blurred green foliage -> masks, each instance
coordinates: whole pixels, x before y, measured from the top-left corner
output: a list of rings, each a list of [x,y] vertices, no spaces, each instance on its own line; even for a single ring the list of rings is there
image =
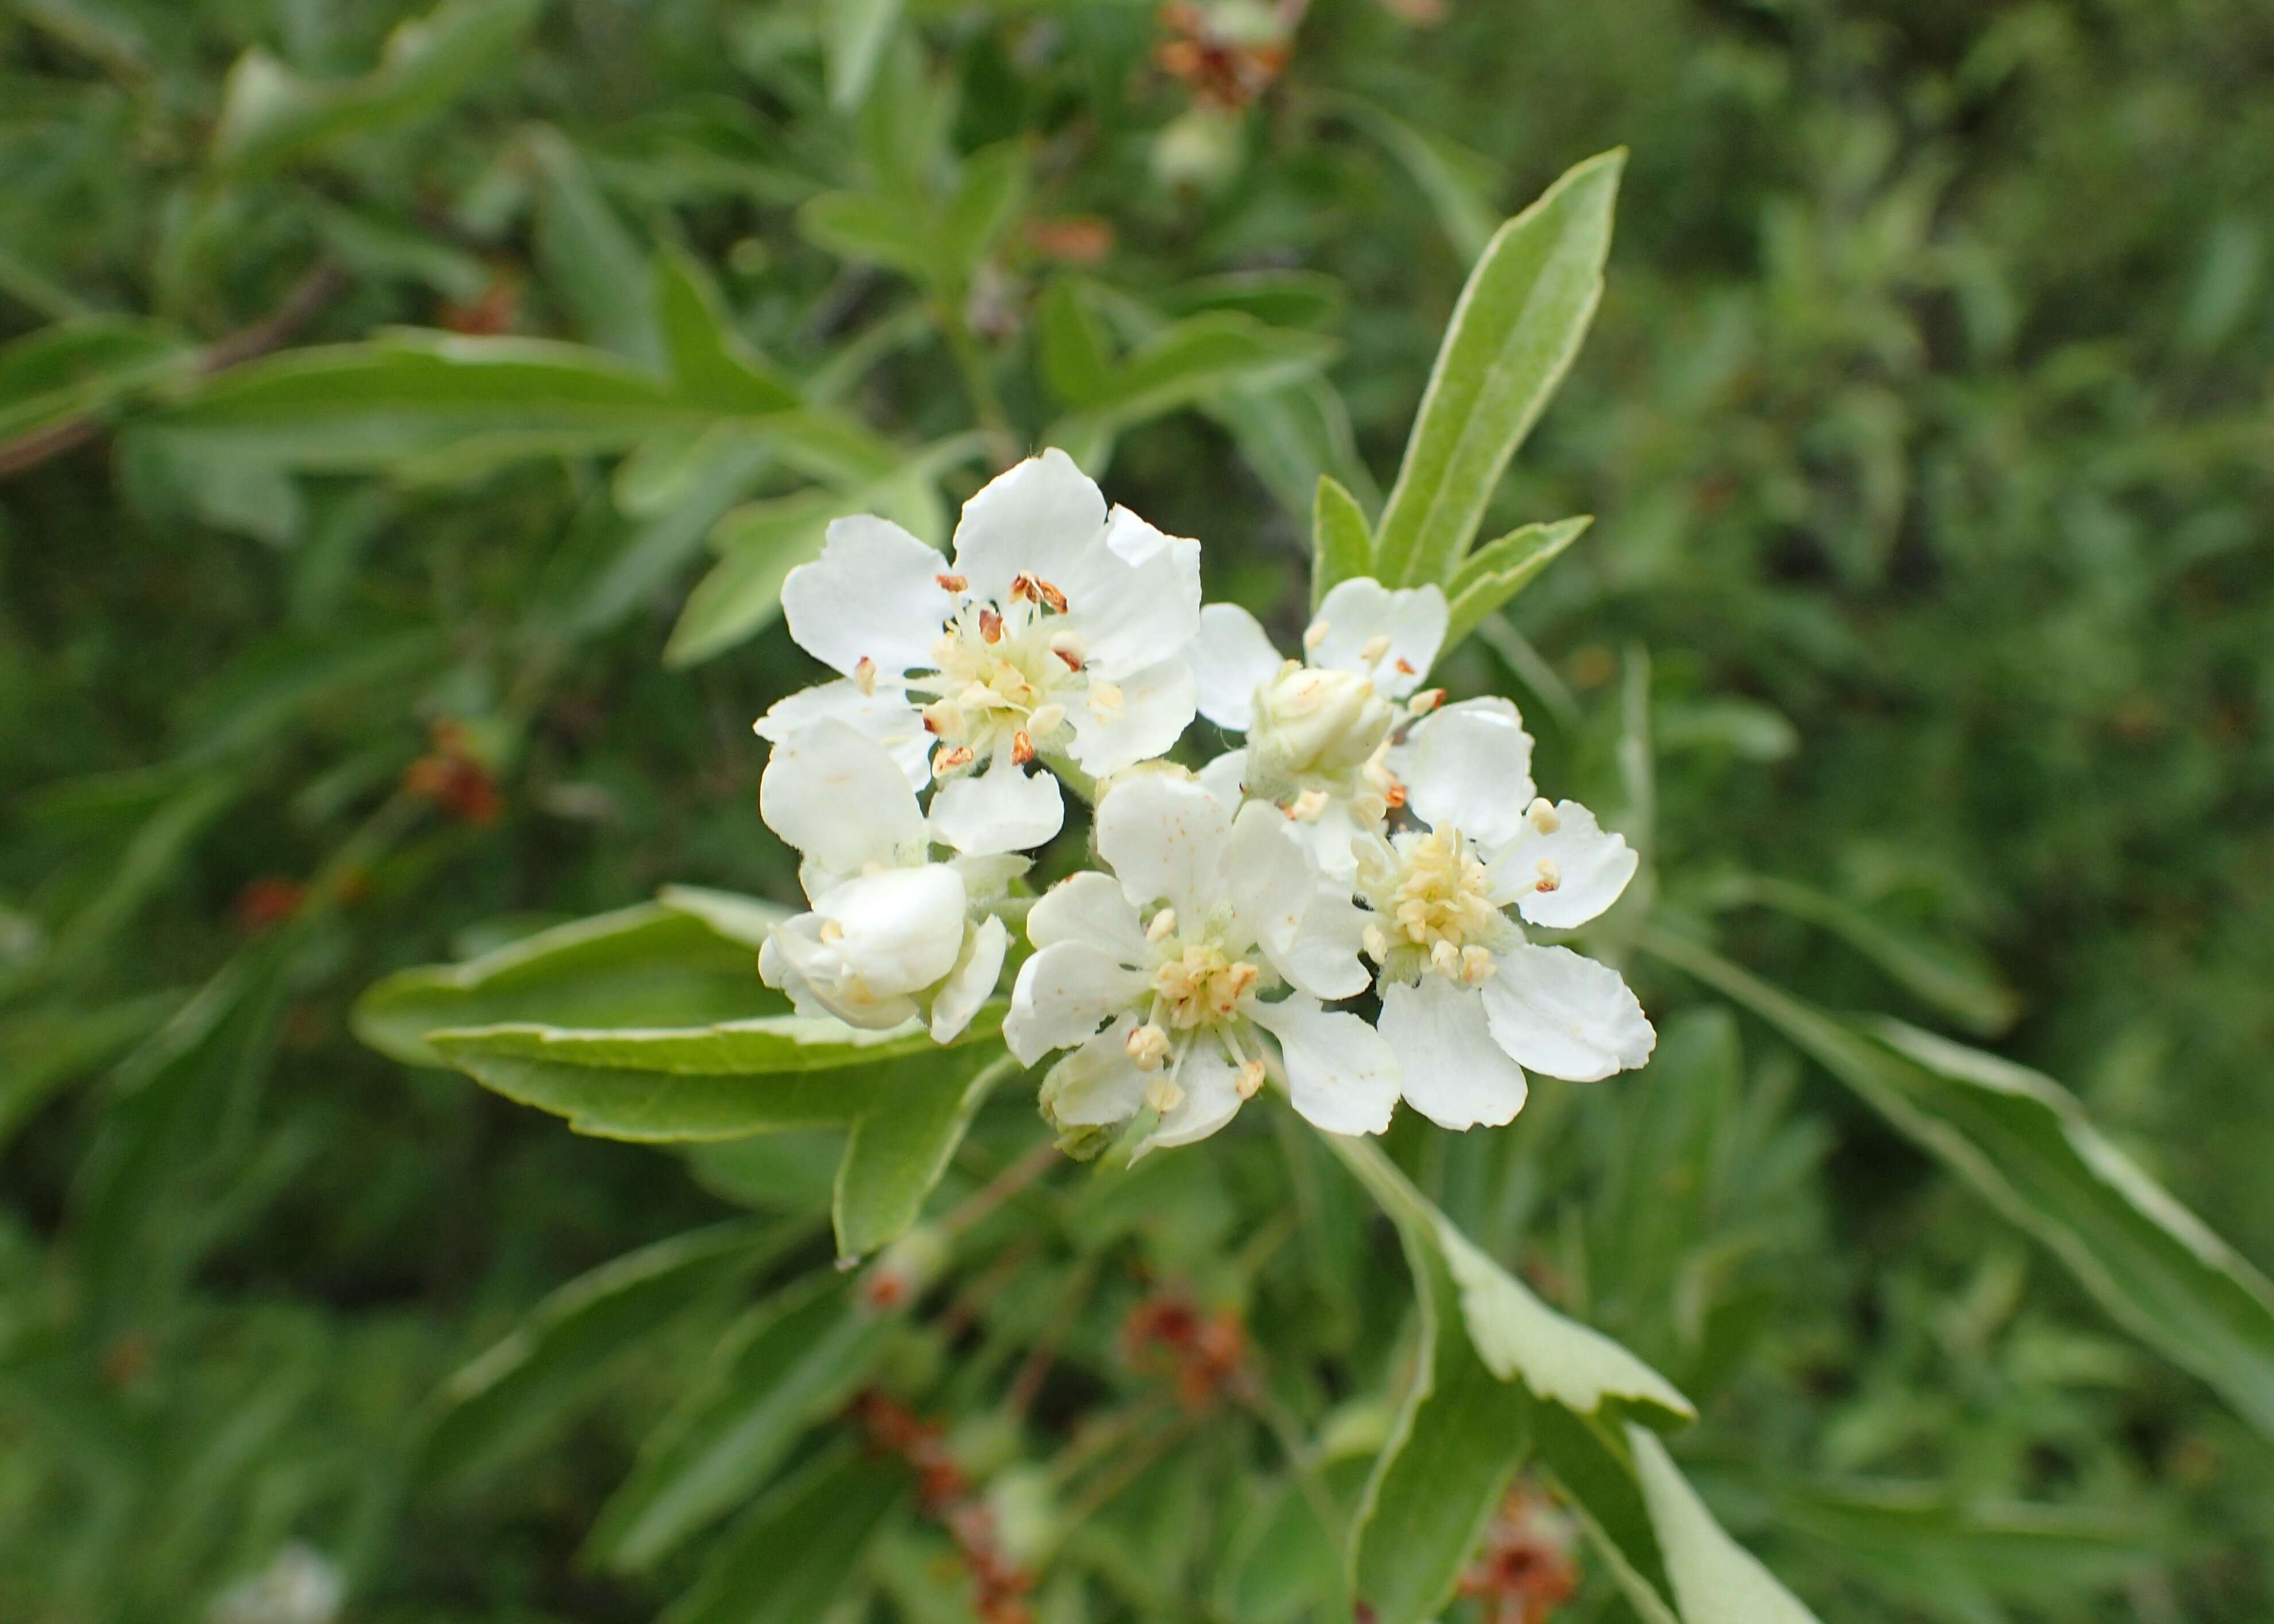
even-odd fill
[[[874,508],[930,535],[993,464],[1047,437],[1163,528],[1205,539],[1212,591],[1298,626],[1319,474],[1377,510],[1466,267],[1498,220],[1587,153],[1630,147],[1607,295],[1586,350],[1492,505],[1484,535],[1579,512],[1595,525],[1445,667],[1450,686],[1516,693],[1550,771],[1652,844],[1658,915],[1817,1002],[1953,1027],[2069,1082],[2109,1134],[2251,1259],[2274,1259],[2264,1087],[2274,1026],[2274,18],[2246,0],[2009,4],[1319,4],[1242,11],[1200,25],[1121,1],[717,5],[691,0],[14,0],[0,24],[0,1616],[41,1622],[196,1616],[297,1540],[344,1570],[356,1619],[724,1619],[769,1547],[867,1550],[868,1617],[965,1618],[944,1537],[861,1455],[809,1446],[726,1535],[622,1572],[659,1451],[697,1446],[783,1314],[826,1319],[850,1288],[817,1274],[754,1310],[750,1288],[822,1261],[835,1129],[670,1151],[601,1142],[355,1041],[349,1005],[380,976],[692,884],[787,899],[794,864],[757,821],[752,718],[806,673],[767,620],[779,577],[835,513]],[[1504,1133],[1392,1133],[1398,1162],[1487,1252],[1666,1372],[1702,1410],[1675,1449],[1721,1516],[1828,1620],[2246,1620],[2274,1608],[2274,1456],[2211,1392],[2120,1337],[2078,1283],[1765,1025],[1740,1024],[1657,959],[1633,962],[1664,1039],[1647,1072],[1590,1089],[1544,1088]],[[930,1391],[998,1504],[1079,1508],[1045,1617],[1297,1619],[1325,1606],[1309,1496],[1354,1493],[1407,1337],[1402,1266],[1324,1153],[1248,1124],[1217,1146],[979,1215],[943,1331],[829,1343],[856,1369]],[[1126,1349],[1129,1318],[1171,1289],[1287,1340],[1255,1402],[1193,1411]],[[275,367],[257,355],[402,326],[575,341],[491,367],[427,336]],[[734,931],[657,923],[720,1003],[657,1012],[612,981],[617,1020],[735,1013]],[[1013,1087],[983,1110],[943,1189],[964,1203],[1034,1132]],[[707,1510],[742,1506],[767,1475],[748,1457]],[[1624,1616],[1595,1567],[1570,1616]],[[508,1333],[554,1351],[520,1377]]]

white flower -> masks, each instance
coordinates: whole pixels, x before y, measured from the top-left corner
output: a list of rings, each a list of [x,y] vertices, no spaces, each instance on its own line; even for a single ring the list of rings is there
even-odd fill
[[[1362,841],[1357,883],[1374,914],[1364,935],[1365,951],[1381,967],[1381,1031],[1398,1056],[1405,1099],[1440,1125],[1455,1129],[1510,1122],[1526,1100],[1525,1068],[1570,1080],[1593,1080],[1645,1064],[1656,1037],[1637,999],[1615,970],[1562,948],[1530,944],[1509,908],[1533,925],[1566,929],[1595,918],[1616,900],[1637,869],[1637,855],[1579,804],[1537,798],[1530,772],[1532,742],[1510,703],[1487,697],[1449,706],[1422,719],[1387,751],[1387,766],[1404,787],[1409,812],[1429,826]]]
[[[930,818],[942,835],[967,853],[1018,851],[1041,845],[1059,831],[1064,810],[1057,781],[1034,763],[1067,762],[1096,778],[1164,753],[1193,719],[1196,698],[1187,648],[1200,626],[1198,543],[1165,536],[1123,508],[1108,511],[1099,489],[1055,448],[1004,472],[965,504],[951,563],[909,533],[878,517],[852,517],[832,524],[821,557],[790,572],[781,595],[792,636],[843,676],[782,701],[756,725],[760,735],[778,741],[821,718],[842,721],[886,746],[913,786],[940,780]]]
[[[763,981],[788,993],[800,1013],[825,1013],[856,1026],[887,1029],[915,1018],[929,1005],[931,1034],[943,1043],[960,1034],[996,985],[1009,943],[1002,921],[978,910],[1025,867],[1024,861],[990,854],[960,856],[945,864],[930,860],[932,834],[902,771],[884,746],[841,721],[824,720],[777,743],[761,781],[761,814],[771,828],[802,853],[801,879],[812,909],[783,922],[769,934],[758,959]]]
[[[211,1624],[328,1624],[339,1613],[345,1596],[345,1582],[338,1567],[305,1545],[292,1543],[279,1550],[266,1568],[236,1583],[215,1598],[206,1615]]]
[[[1448,622],[1447,600],[1436,585],[1395,591],[1369,578],[1353,578],[1330,590],[1304,637],[1306,661],[1282,660],[1255,618],[1236,605],[1207,605],[1193,651],[1200,712],[1225,730],[1247,733],[1246,748],[1212,770],[1241,781],[1246,793],[1288,809],[1324,871],[1340,879],[1353,873],[1352,838],[1379,827],[1397,791],[1383,761],[1394,728],[1411,713],[1407,703],[1438,653]]]
[[[1296,1109],[1317,1126],[1342,1134],[1382,1132],[1399,1095],[1397,1069],[1386,1042],[1356,1015],[1324,1010],[1320,1000],[1352,996],[1367,984],[1352,933],[1337,942],[1310,918],[1317,876],[1276,809],[1255,802],[1233,814],[1202,784],[1164,771],[1123,779],[1101,799],[1095,819],[1097,852],[1113,873],[1079,873],[1041,897],[1028,914],[1028,933],[1038,951],[1020,968],[1004,1034],[1014,1055],[1028,1064],[1052,1049],[1072,1049],[1043,1081],[1043,1107],[1062,1129],[1102,1131],[1150,1107],[1160,1118],[1146,1146],[1188,1144],[1219,1129],[1270,1075],[1284,1079]]]

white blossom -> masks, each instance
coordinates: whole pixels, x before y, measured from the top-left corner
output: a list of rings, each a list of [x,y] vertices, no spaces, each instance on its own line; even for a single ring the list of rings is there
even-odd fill
[[[1449,620],[1445,596],[1436,585],[1395,590],[1364,577],[1344,581],[1329,592],[1304,636],[1304,660],[1282,659],[1254,617],[1233,604],[1210,604],[1204,608],[1193,652],[1200,712],[1225,730],[1246,733],[1246,748],[1211,765],[1209,775],[1239,782],[1247,794],[1282,806],[1296,823],[1324,872],[1341,879],[1354,873],[1353,838],[1380,827],[1398,791],[1384,763],[1393,730],[1434,695],[1412,698],[1439,650]]]
[[[1051,888],[1029,911],[1027,932],[1037,951],[1020,970],[1004,1034],[1014,1055],[1031,1064],[1051,1049],[1070,1049],[1044,1079],[1043,1107],[1062,1130],[1102,1132],[1149,1107],[1159,1117],[1145,1146],[1186,1144],[1217,1131],[1271,1077],[1284,1082],[1295,1108],[1318,1127],[1342,1134],[1382,1132],[1400,1092],[1397,1064],[1384,1040],[1355,1014],[1325,1010],[1321,1000],[1354,996],[1368,983],[1353,934],[1312,919],[1317,875],[1276,808],[1253,802],[1234,814],[1203,784],[1166,770],[1126,778],[1108,791],[1096,808],[1096,847],[1111,873],[1081,872]]]
[[[1619,898],[1638,863],[1621,836],[1603,831],[1585,807],[1538,798],[1530,772],[1532,742],[1510,702],[1487,697],[1440,709],[1401,733],[1385,751],[1385,765],[1405,792],[1407,810],[1420,825],[1360,838],[1357,885],[1374,913],[1362,938],[1382,990],[1379,1030],[1398,1056],[1405,1100],[1442,1126],[1457,1129],[1510,1122],[1526,1100],[1525,1068],[1568,1080],[1593,1080],[1645,1063],[1656,1037],[1635,996],[1615,970],[1562,947],[1529,944],[1519,922],[1565,929],[1595,918]]]
[[[820,558],[789,573],[781,594],[787,627],[799,644],[841,673],[839,680],[786,698],[757,724],[760,735],[778,741],[823,718],[842,722],[885,745],[913,787],[938,781],[930,819],[938,833],[966,853],[1005,853],[1038,846],[1059,831],[1064,807],[1050,764],[1069,765],[1096,779],[1163,754],[1193,718],[1196,690],[1188,650],[1200,625],[1199,544],[1164,535],[1125,508],[1109,510],[1096,485],[1055,448],[1004,472],[964,505],[951,561],[889,521],[864,515],[833,523]]]
[[[989,853],[963,853],[945,863],[930,859],[934,835],[903,772],[884,745],[842,721],[823,720],[778,741],[761,780],[761,813],[768,825],[802,853],[801,881],[812,907],[771,931],[759,955],[761,979],[788,994],[800,1013],[825,1013],[856,1026],[887,1029],[916,1018],[928,1008],[931,1034],[943,1043],[960,1034],[997,984],[1008,945],[1008,929],[984,909],[1026,866],[1023,860]]]

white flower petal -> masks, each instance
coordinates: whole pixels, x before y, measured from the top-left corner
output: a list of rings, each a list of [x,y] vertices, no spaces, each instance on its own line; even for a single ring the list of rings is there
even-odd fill
[[[995,989],[1008,949],[1009,933],[1001,919],[990,915],[968,934],[962,956],[933,998],[930,1019],[930,1033],[935,1042],[948,1043],[960,1036]]]
[[[884,746],[913,788],[922,788],[930,778],[929,759],[934,741],[923,727],[921,713],[897,683],[881,680],[868,693],[852,679],[840,679],[793,693],[777,703],[753,726],[758,736],[777,743],[824,721],[841,722]]]
[[[1158,1126],[1148,1138],[1141,1150],[1189,1144],[1213,1134],[1231,1119],[1243,1101],[1237,1087],[1237,1070],[1213,1041],[1195,1037],[1175,1079],[1181,1094],[1176,1104],[1162,1114]]]
[[[1095,813],[1095,838],[1099,855],[1114,872],[1130,902],[1140,906],[1165,898],[1183,918],[1204,918],[1212,901],[1220,854],[1231,833],[1231,819],[1205,788],[1192,779],[1150,771],[1122,781],[1102,796]]]
[[[1591,810],[1569,800],[1555,806],[1555,831],[1543,834],[1527,819],[1514,843],[1490,865],[1492,900],[1502,906],[1513,902],[1525,921],[1549,929],[1571,929],[1598,917],[1617,901],[1638,868],[1638,857],[1618,833],[1602,831]],[[1542,891],[1542,883],[1552,878],[1553,885]]]
[[[1493,1040],[1514,1059],[1529,1069],[1573,1082],[1594,1080],[1645,1064],[1655,1045],[1655,1034],[1637,998],[1615,970],[1563,948],[1525,944],[1499,953],[1496,973],[1483,985],[1482,997]]]
[[[1027,915],[1027,931],[1030,943],[1039,950],[1064,941],[1084,941],[1101,948],[1123,965],[1141,966],[1151,959],[1139,917],[1112,876],[1096,870],[1083,870],[1055,884],[1036,899]]]
[[[1383,990],[1379,1028],[1398,1057],[1404,1097],[1439,1126],[1459,1131],[1478,1125],[1500,1126],[1513,1119],[1525,1105],[1529,1088],[1523,1071],[1493,1038],[1480,993],[1433,973],[1426,973],[1418,986],[1393,982]]]
[[[932,665],[932,651],[956,600],[935,579],[946,567],[939,553],[892,523],[872,515],[855,515],[831,523],[821,556],[788,572],[780,594],[786,620],[795,641],[810,653],[847,676],[865,657],[879,673],[891,677]]]
[[[1313,666],[1371,673],[1376,691],[1386,698],[1403,698],[1418,688],[1439,653],[1449,617],[1444,592],[1434,584],[1393,591],[1370,577],[1357,577],[1337,583],[1322,600],[1313,627],[1323,620],[1327,628],[1308,657]],[[1364,650],[1377,638],[1384,639],[1384,650],[1376,661],[1367,658]]]
[[[812,913],[832,929],[817,930],[845,980],[862,981],[879,997],[915,992],[941,980],[953,968],[964,942],[967,900],[961,877],[949,866],[931,864],[915,868],[887,869],[853,879],[814,898]],[[817,979],[810,966],[801,967],[809,979]]]
[[[1246,765],[1246,750],[1231,750],[1216,757],[1196,771],[1195,778],[1217,801],[1228,816],[1237,812],[1245,794],[1244,785]]]
[[[1144,1091],[1156,1073],[1140,1070],[1127,1054],[1127,1037],[1140,1019],[1135,1014],[1126,1014],[1058,1062],[1045,1077],[1041,1097],[1051,1121],[1061,1127],[1103,1126],[1129,1120],[1142,1105]]]
[[[1375,1134],[1387,1129],[1401,1091],[1399,1063],[1389,1042],[1355,1013],[1326,1011],[1312,999],[1298,996],[1275,1004],[1257,1004],[1253,1018],[1279,1040],[1291,1100],[1297,1110],[1317,1128],[1337,1134]]]
[[[1268,954],[1276,970],[1301,992],[1329,1001],[1355,996],[1365,990],[1373,976],[1359,956],[1366,926],[1377,916],[1357,906],[1345,885],[1329,882],[1321,884],[1312,896],[1298,935],[1285,948]]]
[[[1188,653],[1198,680],[1199,712],[1223,728],[1244,733],[1253,726],[1257,689],[1274,677],[1284,662],[1255,618],[1245,609],[1232,604],[1220,603],[1205,605],[1200,612],[1199,630]]]
[[[1190,666],[1181,658],[1163,661],[1132,673],[1114,685],[1120,690],[1118,703],[1109,707],[1088,699],[1076,701],[1068,712],[1074,738],[1068,754],[1085,772],[1099,778],[1165,753],[1190,724],[1194,715],[1194,680]]]
[[[965,504],[953,539],[955,572],[967,577],[972,597],[1001,602],[1016,574],[1025,572],[1058,583],[1101,535],[1107,510],[1102,493],[1063,451],[1052,447],[999,474]]]
[[[973,854],[990,854],[1032,849],[1054,838],[1063,825],[1064,804],[1057,779],[1047,772],[1028,773],[999,759],[981,773],[948,779],[935,793],[930,808],[930,823],[936,837],[961,852]]]
[[[1516,838],[1524,826],[1525,811],[1537,793],[1530,773],[1533,742],[1523,728],[1514,706],[1504,699],[1486,698],[1462,702],[1430,714],[1414,726],[1405,744],[1392,750],[1387,764],[1405,786],[1412,811],[1433,827],[1456,827],[1489,853]]]
[[[885,747],[839,720],[808,727],[775,745],[760,781],[760,810],[766,825],[803,854],[809,866],[838,877],[857,874],[872,864],[896,868],[922,861],[928,843],[924,817],[904,774]]]
[[[971,854],[960,853],[949,860],[949,864],[963,877],[970,904],[975,907],[1004,896],[1011,883],[1031,868],[1031,859],[1007,853]]]
[[[1243,947],[1253,941],[1272,955],[1285,951],[1295,942],[1316,885],[1314,873],[1300,844],[1291,835],[1286,819],[1276,808],[1258,801],[1243,807],[1233,820],[1230,837],[1218,849],[1218,868],[1210,892],[1231,901],[1234,916],[1227,939]]]
[[[1126,508],[1116,508],[1097,540],[1054,575],[1038,571],[1065,592],[1068,601],[1067,626],[1082,638],[1092,674],[1117,681],[1170,658],[1180,658],[1200,628],[1201,602],[1197,542],[1166,537]]]
[[[1354,847],[1360,839],[1379,831],[1380,825],[1362,823],[1347,801],[1332,799],[1315,817],[1291,822],[1290,826],[1300,839],[1321,874],[1338,883],[1354,881],[1358,866]]]
[[[1111,953],[1091,942],[1069,940],[1056,943],[1037,951],[1020,968],[1004,1030],[1006,1043],[1023,1064],[1031,1064],[1051,1049],[1073,1048],[1089,1039],[1110,1017],[1141,996],[1147,985],[1145,974],[1118,963]]]

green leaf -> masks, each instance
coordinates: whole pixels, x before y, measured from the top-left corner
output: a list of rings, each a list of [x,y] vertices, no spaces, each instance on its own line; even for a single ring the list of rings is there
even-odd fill
[[[1707,906],[1717,909],[1751,905],[1771,908],[1831,931],[1909,991],[1975,1034],[1991,1037],[2009,1029],[2019,1015],[2019,997],[1985,962],[1944,944],[1930,944],[1885,924],[1853,904],[1797,883],[1764,876],[1734,875],[1714,881],[1706,891]]]
[[[69,418],[104,412],[132,395],[192,372],[196,363],[197,350],[171,329],[156,323],[127,318],[89,316],[52,324],[0,346],[0,440],[17,438]]]
[[[1573,360],[1599,300],[1623,149],[1587,160],[1565,173],[1535,204],[1503,225],[1483,252],[1456,307],[1377,531],[1377,573],[1389,584],[1446,582],[1466,552],[1504,469]]]
[[[689,445],[686,457],[669,473],[670,489],[641,491],[640,495],[653,498],[658,506],[624,530],[622,540],[605,566],[562,596],[558,621],[570,635],[588,635],[612,627],[660,590],[696,554],[726,514],[750,493],[775,464],[775,449],[765,436],[750,434],[741,424],[730,422],[706,432]],[[621,480],[616,496],[621,508],[627,502]]]
[[[989,147],[965,158],[957,191],[948,205],[940,224],[941,251],[947,265],[963,282],[1010,229],[1024,207],[1031,181],[1032,163],[1024,145],[1013,139]]]
[[[1856,1092],[2020,1228],[2049,1246],[2110,1315],[2145,1342],[2208,1383],[2262,1433],[2274,1438],[2274,1286],[2099,1132],[2071,1094],[2041,1074],[1891,1019],[1841,1020],[1766,982],[1704,947],[1660,929],[1644,930],[1638,944],[1755,1012]]]
[[[41,1108],[59,1088],[147,1035],[182,1004],[179,995],[161,992],[87,1008],[34,1007],[0,1015],[0,1148],[4,1148],[19,1127]]]
[[[1473,264],[1487,250],[1498,221],[1492,202],[1499,184],[1499,169],[1492,160],[1440,134],[1416,127],[1378,104],[1355,95],[1337,94],[1331,99],[1333,107],[1377,139],[1406,170],[1430,204],[1463,263]]]
[[[580,1032],[527,1024],[431,1033],[426,1041],[451,1064],[501,1094],[566,1117],[573,1130],[595,1136],[651,1142],[727,1139],[779,1129],[848,1125],[895,1089],[927,1085],[959,1064],[922,1030],[864,1033],[821,1018],[775,1016],[695,1028]],[[1005,1005],[988,1005],[958,1044],[987,1042],[998,1032]]]
[[[1197,410],[1230,432],[1241,455],[1288,515],[1300,522],[1314,505],[1317,483],[1321,475],[1334,477],[1364,502],[1379,500],[1379,493],[1358,455],[1349,414],[1341,395],[1325,376],[1315,374],[1273,390],[1213,396],[1200,402]]]
[[[1722,1530],[1674,1464],[1659,1438],[1647,1430],[1630,1424],[1627,1437],[1683,1624],[1817,1624],[1814,1615],[1796,1598],[1754,1558]]]
[[[823,0],[822,39],[830,105],[841,114],[855,111],[867,100],[885,50],[891,41],[904,9],[904,0]]]
[[[689,1232],[618,1257],[552,1292],[513,1331],[443,1383],[418,1445],[416,1471],[429,1483],[493,1461],[573,1418],[578,1402],[614,1361],[645,1340],[671,1334],[680,1312],[764,1267],[811,1229],[801,1220],[785,1223],[736,1221]]]
[[[1351,1546],[1353,1593],[1382,1624],[1415,1624],[1435,1617],[1450,1595],[1528,1448],[1530,1404],[1523,1387],[1502,1380],[1486,1365],[1464,1329],[1458,1290],[1440,1253],[1419,1229],[1401,1225],[1400,1233],[1416,1285],[1420,1328],[1415,1374],[1355,1514]]]
[[[351,1012],[353,1029],[365,1043],[403,1063],[441,1067],[451,1061],[425,1041],[434,1031],[546,1020],[564,1027],[671,1026],[703,1024],[781,1002],[757,979],[754,943],[680,906],[645,904],[541,931],[462,964],[411,968],[387,977],[363,993]]]
[[[1592,516],[1582,515],[1550,523],[1529,523],[1478,549],[1464,562],[1446,588],[1449,609],[1449,624],[1442,647],[1449,650],[1474,628],[1518,593],[1592,524]]]
[[[1061,279],[1052,283],[1042,298],[1037,315],[1039,360],[1044,382],[1062,402],[1078,408],[1104,398],[1114,363],[1099,323],[1073,282]]]
[[[674,248],[660,253],[654,266],[655,315],[678,392],[685,398],[726,414],[751,415],[794,410],[802,403],[795,385],[764,360],[737,332],[701,267]]]
[[[1329,1135],[1329,1145],[1404,1233],[1415,1236],[1442,1259],[1457,1289],[1462,1317],[1480,1358],[1502,1380],[1520,1380],[1534,1395],[1584,1414],[1618,1413],[1664,1427],[1695,1419],[1694,1407],[1665,1379],[1608,1336],[1557,1313],[1470,1242],[1370,1140]]]
[[[1333,342],[1308,333],[1269,327],[1235,312],[1209,312],[1168,325],[1151,335],[1108,376],[1102,391],[1080,410],[1047,430],[1044,442],[1063,447],[1094,474],[1113,437],[1130,426],[1226,393],[1254,395],[1316,373],[1337,351]],[[1078,445],[1088,452],[1088,461],[1073,450]]]
[[[631,1473],[603,1507],[591,1537],[590,1550],[599,1561],[620,1571],[644,1568],[667,1554],[764,1482],[809,1425],[835,1411],[869,1379],[899,1321],[866,1305],[850,1276],[823,1274],[809,1276],[749,1313],[726,1341],[700,1383],[647,1441]]]
[[[216,166],[242,175],[268,170],[352,135],[371,132],[431,110],[481,79],[521,43],[544,9],[545,0],[448,0],[425,17],[403,23],[388,39],[376,68],[358,79],[332,82],[308,80],[257,47],[237,60],[223,87],[223,106],[214,133],[210,156]]]
[[[1008,1055],[989,1059],[986,1050],[976,1050],[937,1080],[888,1091],[852,1126],[835,1180],[832,1214],[840,1264],[862,1257],[905,1232],[919,1217],[924,1200],[945,1172],[978,1109],[996,1083],[1020,1069]]]
[[[627,450],[660,430],[699,430],[712,417],[640,370],[589,348],[544,341],[407,332],[365,342],[304,348],[217,374],[181,403],[148,419],[147,432],[162,434],[177,455],[195,455],[215,447],[310,471],[361,472],[393,470],[422,455],[449,452],[464,466],[477,455],[493,463],[527,457]]]
[[[1354,497],[1334,477],[1323,474],[1319,477],[1313,506],[1313,539],[1312,605],[1314,612],[1331,588],[1344,580],[1367,575],[1372,568],[1373,541],[1369,522]]]
[[[832,1605],[846,1589],[875,1536],[908,1492],[905,1471],[866,1455],[848,1441],[832,1445],[765,1495],[724,1539],[693,1588],[663,1613],[659,1624],[806,1624],[832,1617]]]
[[[938,268],[934,241],[927,222],[907,208],[873,194],[842,191],[817,195],[800,208],[797,219],[801,232],[817,245],[849,261],[874,263],[900,271],[919,282],[930,283]]]
[[[598,347],[645,369],[659,368],[665,356],[650,279],[650,253],[598,188],[579,151],[555,131],[540,128],[528,140],[537,169],[534,248],[545,286],[566,308],[580,335]]]

